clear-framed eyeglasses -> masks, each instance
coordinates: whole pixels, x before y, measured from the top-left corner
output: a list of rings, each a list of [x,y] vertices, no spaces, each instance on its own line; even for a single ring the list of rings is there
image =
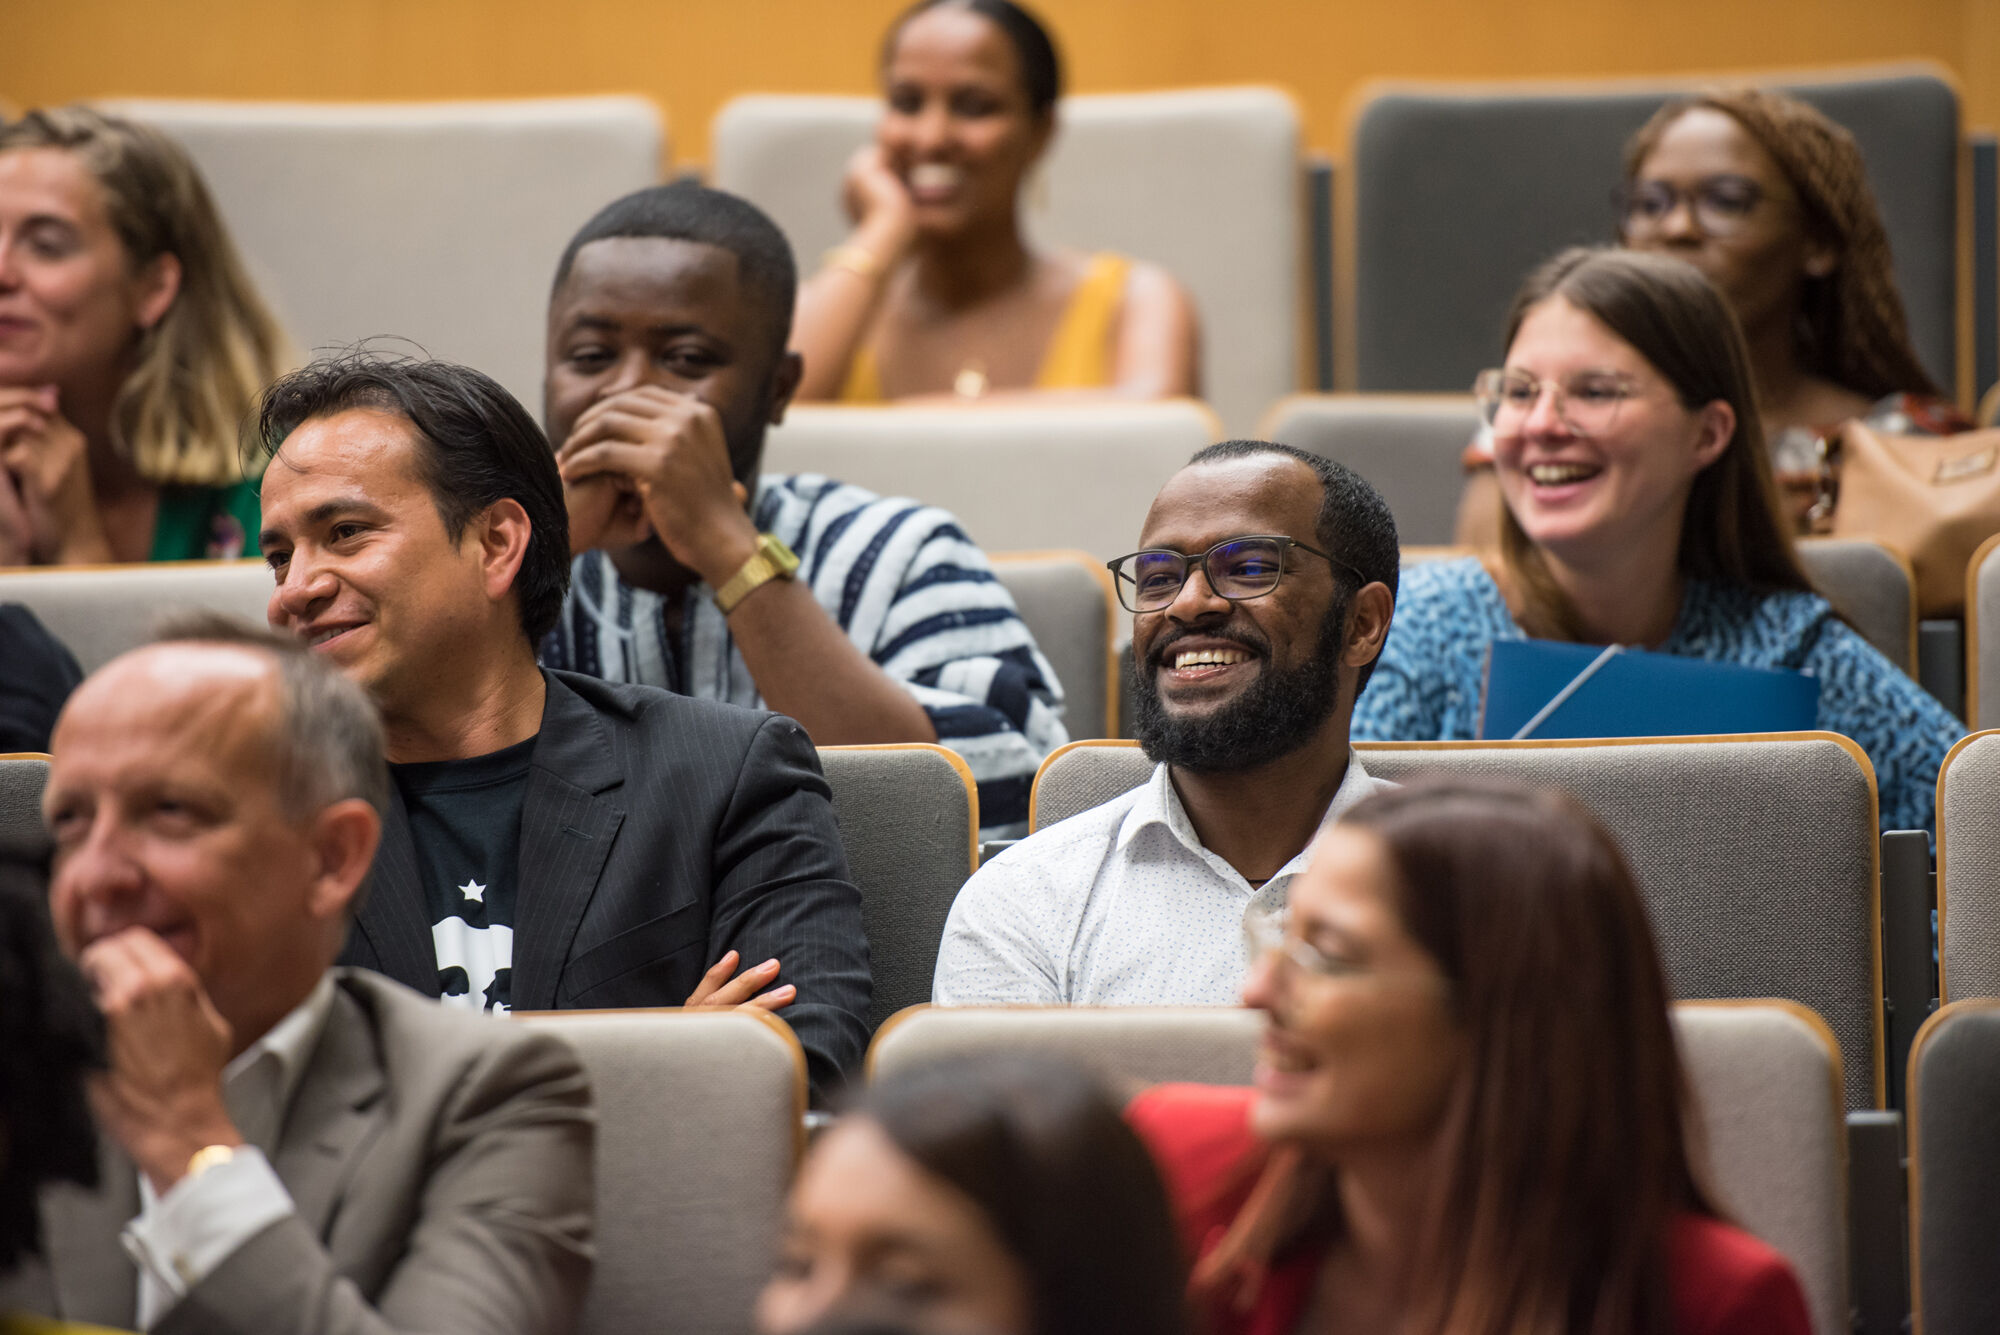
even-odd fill
[[[1687,189],[1659,180],[1635,181],[1620,188],[1612,194],[1623,237],[1628,241],[1648,241],[1663,231],[1676,210],[1685,205],[1699,230],[1709,237],[1727,237],[1742,230],[1765,201],[1780,202],[1784,197],[1773,195],[1755,179],[1733,174],[1719,174],[1703,177]]]
[[[1594,370],[1577,373],[1564,382],[1543,381],[1525,370],[1496,368],[1480,372],[1472,389],[1482,415],[1496,436],[1518,436],[1546,392],[1553,394],[1555,415],[1573,432],[1584,437],[1601,437],[1613,430],[1624,402],[1638,395],[1641,387],[1630,377],[1618,372]]]
[[[1285,572],[1288,552],[1293,548],[1316,556],[1365,583],[1356,570],[1328,554],[1284,535],[1247,535],[1222,541],[1195,557],[1166,548],[1141,550],[1107,562],[1122,606],[1134,613],[1157,612],[1171,605],[1194,570],[1201,569],[1211,589],[1219,596],[1234,602],[1261,598],[1277,590]]]
[[[1405,971],[1387,972],[1325,953],[1306,939],[1287,934],[1282,915],[1251,911],[1243,919],[1244,938],[1249,960],[1253,966],[1270,956],[1276,959],[1280,973],[1288,979],[1327,983],[1366,978],[1389,983],[1418,986],[1450,995],[1453,989],[1450,980],[1438,974]]]

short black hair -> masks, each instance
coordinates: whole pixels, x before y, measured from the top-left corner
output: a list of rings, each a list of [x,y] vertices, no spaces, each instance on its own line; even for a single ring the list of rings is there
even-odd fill
[[[551,289],[552,299],[568,279],[580,249],[593,242],[606,239],[647,238],[693,242],[717,247],[731,253],[737,259],[739,285],[761,307],[772,331],[774,356],[782,353],[789,341],[798,281],[793,249],[781,230],[763,211],[741,197],[688,180],[632,192],[603,207],[572,237],[559,259]]]
[[[303,423],[358,409],[375,409],[401,416],[412,424],[420,442],[415,466],[452,541],[458,542],[472,518],[501,499],[520,503],[532,524],[528,547],[513,586],[522,629],[532,647],[556,624],[569,583],[570,561],[567,509],[553,451],[540,427],[514,397],[490,377],[472,368],[433,358],[401,355],[360,348],[325,356],[278,379],[264,391],[246,448],[263,460],[275,460],[287,438]]]
[[[1238,439],[1215,443],[1194,453],[1188,466],[1261,455],[1276,455],[1301,463],[1312,470],[1323,488],[1315,529],[1320,547],[1361,577],[1354,589],[1343,588],[1345,572],[1336,570],[1337,605],[1343,611],[1355,591],[1369,583],[1383,583],[1394,596],[1398,588],[1401,556],[1399,539],[1393,515],[1385,500],[1367,480],[1346,466],[1308,450],[1278,442]],[[1361,668],[1356,697],[1374,671],[1375,662]]]
[[[924,12],[947,5],[974,13],[993,23],[1006,36],[1016,55],[1023,89],[1033,114],[1042,118],[1052,111],[1063,90],[1062,66],[1057,49],[1045,26],[1024,7],[1009,0],[919,0],[897,17],[885,37],[880,63],[885,70],[891,60],[897,40],[908,22]]]

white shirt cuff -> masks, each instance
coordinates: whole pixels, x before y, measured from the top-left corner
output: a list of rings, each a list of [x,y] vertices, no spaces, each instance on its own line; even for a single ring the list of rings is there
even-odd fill
[[[264,1154],[254,1146],[243,1145],[228,1159],[174,1185],[153,1207],[128,1223],[121,1238],[130,1257],[176,1299],[185,1295],[252,1237],[293,1212],[294,1203]]]

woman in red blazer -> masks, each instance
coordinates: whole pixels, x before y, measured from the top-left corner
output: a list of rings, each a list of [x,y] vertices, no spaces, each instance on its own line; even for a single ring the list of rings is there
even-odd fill
[[[1192,1294],[1219,1335],[1530,1335],[1810,1335],[1800,1286],[1776,1251],[1720,1218],[1688,1140],[1689,1099],[1669,1018],[1667,989],[1642,901],[1617,846],[1588,812],[1560,794],[1489,782],[1450,780],[1414,784],[1361,803],[1321,837],[1308,872],[1292,886],[1287,927],[1255,922],[1245,1002],[1269,1014],[1252,1090],[1169,1085],[1140,1096],[1128,1113],[1161,1161],[1196,1263]]]

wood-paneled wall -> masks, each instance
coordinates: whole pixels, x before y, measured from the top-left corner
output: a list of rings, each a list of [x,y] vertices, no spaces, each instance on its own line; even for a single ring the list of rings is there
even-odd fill
[[[867,92],[880,33],[903,0],[221,0],[24,0],[8,6],[0,42],[0,99],[21,107],[99,95],[331,99],[419,99],[642,92],[667,108],[675,159],[697,163],[706,156],[708,120],[728,97],[746,91]],[[1959,78],[1969,126],[2000,124],[2000,0],[1358,0],[1039,0],[1065,51],[1075,91],[1111,91],[1186,84],[1266,82],[1288,86],[1302,105],[1309,146],[1340,156],[1353,97],[1367,80],[1612,77],[1924,58],[1940,63]]]

